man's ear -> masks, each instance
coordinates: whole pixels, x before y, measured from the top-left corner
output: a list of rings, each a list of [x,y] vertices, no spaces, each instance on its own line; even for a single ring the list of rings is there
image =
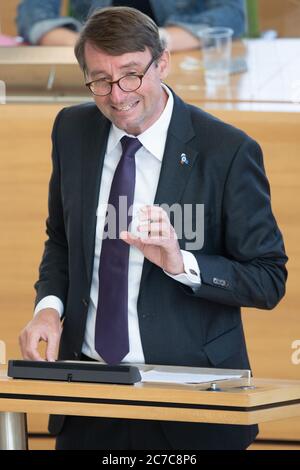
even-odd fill
[[[168,76],[170,68],[170,53],[168,49],[165,49],[161,57],[160,57],[158,65],[160,74],[160,79],[163,80]]]

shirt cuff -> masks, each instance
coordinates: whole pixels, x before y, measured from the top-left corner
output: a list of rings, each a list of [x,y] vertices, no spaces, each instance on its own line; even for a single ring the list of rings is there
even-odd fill
[[[56,310],[59,314],[60,318],[62,318],[64,311],[64,306],[62,302],[58,297],[53,295],[49,295],[40,300],[36,306],[34,312],[34,316],[41,310],[47,308],[51,308]]]
[[[165,274],[177,281],[189,287],[194,288],[198,288],[201,284],[201,278],[200,269],[197,261],[194,255],[190,252],[181,249],[181,251],[183,258],[184,268],[185,272],[177,275],[173,275],[164,270]]]

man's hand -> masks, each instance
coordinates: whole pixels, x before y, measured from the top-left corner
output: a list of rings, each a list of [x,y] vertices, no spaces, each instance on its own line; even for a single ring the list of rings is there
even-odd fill
[[[129,232],[121,232],[120,238],[127,243],[134,246],[143,252],[144,256],[149,260],[170,274],[176,275],[184,272],[184,267],[183,258],[180,249],[176,233],[165,211],[159,207],[155,206],[146,206],[141,209],[140,218],[140,224],[137,231],[141,232],[141,238],[136,236]]]
[[[58,313],[55,309],[47,308],[38,312],[22,331],[19,337],[19,343],[23,358],[29,360],[35,360],[42,361],[44,360],[40,355],[38,351],[38,345],[41,340],[47,342],[46,357],[46,361],[55,361],[57,357],[58,349],[62,328],[60,318]]]
[[[170,26],[159,28],[160,37],[163,38],[169,51],[173,52],[177,51],[181,51],[191,49],[200,49],[201,44],[200,43],[200,39],[195,36],[185,29],[178,26]]]

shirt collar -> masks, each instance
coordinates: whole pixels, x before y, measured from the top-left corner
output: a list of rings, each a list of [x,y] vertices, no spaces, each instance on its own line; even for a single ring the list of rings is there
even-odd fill
[[[172,93],[166,85],[162,84],[163,88],[168,95],[168,99],[165,107],[162,113],[156,122],[137,137],[145,148],[155,157],[162,162],[169,124],[172,116],[174,100]],[[120,129],[113,124],[111,125],[107,146],[107,153],[109,153],[115,149],[124,135],[128,135],[124,130]]]

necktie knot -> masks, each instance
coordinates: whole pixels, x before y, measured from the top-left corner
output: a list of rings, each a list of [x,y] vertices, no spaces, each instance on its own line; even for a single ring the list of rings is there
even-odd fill
[[[142,146],[141,142],[136,138],[125,136],[124,135],[121,139],[122,151],[124,152],[122,153],[123,157],[133,157],[135,154]]]

